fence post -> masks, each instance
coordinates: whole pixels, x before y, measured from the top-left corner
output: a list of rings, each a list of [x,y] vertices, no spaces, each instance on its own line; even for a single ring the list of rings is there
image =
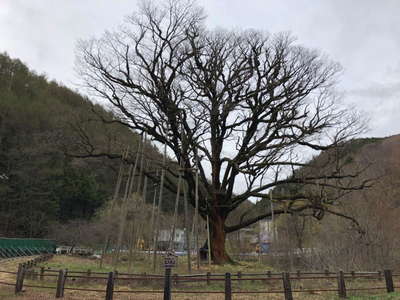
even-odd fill
[[[24,270],[26,270],[25,273],[25,279],[32,279],[31,276],[31,270],[27,269]]]
[[[37,280],[38,278],[38,273],[34,268],[32,275],[34,280]]]
[[[293,300],[292,292],[291,287],[290,276],[288,272],[283,272],[282,275],[283,284],[285,300]]]
[[[178,275],[179,274],[174,274],[173,278],[174,276],[174,286],[177,287],[178,287],[179,282]]]
[[[19,291],[22,291],[23,287],[23,285],[27,269],[26,268],[24,264],[22,264],[22,268],[21,273],[19,285]]]
[[[346,291],[345,281],[343,271],[339,271],[337,276],[338,288],[338,294],[339,298],[347,298]]]
[[[330,275],[330,271],[327,269],[323,272],[325,272],[325,276],[329,276]]]
[[[231,275],[230,273],[226,273],[225,276],[225,300],[232,300],[232,294],[231,279]]]
[[[56,298],[60,298],[63,297],[64,293],[64,288],[66,277],[66,271],[64,270],[60,270],[59,273],[57,281],[56,296]]]
[[[107,283],[106,294],[105,300],[111,300],[113,299],[114,283],[115,278],[114,273],[115,272],[109,272],[108,277]]]
[[[145,286],[147,286],[148,282],[147,277],[147,273],[145,272],[142,274],[143,278],[142,285]]]
[[[25,268],[23,264],[19,264],[18,267],[17,275],[16,279],[15,290],[15,294],[17,294],[22,291],[24,278],[25,274]]]
[[[382,280],[383,279],[382,276],[382,272],[380,271],[377,272],[378,276],[378,280]]]
[[[44,279],[44,274],[45,270],[44,267],[41,267],[40,270],[40,281],[43,281]]]
[[[237,274],[238,284],[239,288],[241,284],[242,272],[239,271]]]
[[[165,268],[164,285],[164,295],[163,300],[171,300],[171,268]]]
[[[87,276],[86,281],[89,282],[90,282],[91,273],[91,269],[88,269],[86,273],[86,278]]]
[[[390,270],[384,270],[384,276],[386,284],[386,288],[388,293],[394,292],[394,287],[393,282],[392,271]]]
[[[65,269],[64,271],[64,275],[62,285],[62,297],[64,297],[64,292],[65,288],[64,290],[66,279],[67,281],[68,273],[68,269]]]
[[[211,272],[207,272],[206,275],[206,284],[209,285],[210,285],[210,282]]]

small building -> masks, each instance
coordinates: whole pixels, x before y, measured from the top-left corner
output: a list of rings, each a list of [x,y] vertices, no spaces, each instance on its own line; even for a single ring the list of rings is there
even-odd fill
[[[169,245],[171,240],[172,230],[168,229],[163,229],[165,230],[160,230],[158,237],[158,240],[157,249],[163,251],[169,250]],[[186,247],[185,246],[185,230],[181,229],[175,229],[175,232],[172,245],[172,249],[176,251],[184,251]]]
[[[275,225],[274,227],[273,221],[270,219],[260,220],[259,223],[260,241],[266,243],[272,243],[273,241],[277,236],[277,229]]]
[[[271,219],[267,219],[259,221],[258,226],[258,233],[252,236],[250,243],[251,243],[258,254],[261,250],[261,253],[266,253],[270,251],[271,244],[273,243],[277,236],[276,228],[273,223]]]
[[[84,256],[88,256],[93,255],[94,251],[94,250],[89,248],[83,247],[62,246],[58,246],[56,249],[56,254],[71,254]]]

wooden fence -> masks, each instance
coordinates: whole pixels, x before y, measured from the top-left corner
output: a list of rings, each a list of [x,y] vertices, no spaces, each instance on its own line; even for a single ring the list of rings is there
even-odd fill
[[[335,293],[341,298],[346,298],[348,292],[361,291],[384,290],[388,293],[394,292],[395,288],[393,278],[400,276],[400,274],[393,274],[391,270],[372,272],[345,272],[341,271],[336,273],[328,271],[322,272],[292,272],[274,273],[270,271],[263,273],[236,273],[214,274],[209,272],[205,274],[195,274],[185,275],[171,274],[171,269],[167,269],[165,275],[147,274],[136,274],[120,273],[116,271],[107,273],[87,271],[56,270],[41,268],[37,270],[33,267],[38,263],[47,260],[50,256],[44,255],[20,265],[17,272],[0,271],[0,272],[12,274],[16,276],[15,282],[0,282],[0,284],[15,286],[15,294],[20,293],[23,288],[47,288],[54,291],[56,298],[63,298],[65,290],[73,290],[83,292],[96,292],[103,293],[106,300],[112,300],[115,294],[122,293],[140,294],[145,293],[163,295],[163,300],[171,300],[175,294],[200,294],[204,295],[217,294],[223,294],[226,300],[232,300],[232,295],[254,295],[283,294],[285,300],[292,300],[295,293],[305,293],[328,292]],[[293,283],[301,281],[319,281],[334,281],[336,286],[303,289],[293,288]],[[68,278],[75,281],[80,280],[86,283],[91,281],[104,282],[104,288],[84,288],[65,285]],[[346,288],[346,284],[355,279],[370,279],[386,283],[375,286]],[[275,287],[269,284],[270,289],[251,289],[233,288],[233,285],[239,287],[249,281],[267,283],[275,283]],[[136,282],[141,289],[129,290],[116,288],[117,281],[121,284]],[[198,290],[184,288],[184,283],[194,283]],[[211,290],[206,287],[219,282],[220,290]],[[147,289],[143,288],[158,281],[159,288]],[[24,279],[32,279],[34,283],[39,280],[41,284],[24,284]],[[56,281],[56,285],[50,286],[50,280]],[[276,288],[277,284],[281,288]]]

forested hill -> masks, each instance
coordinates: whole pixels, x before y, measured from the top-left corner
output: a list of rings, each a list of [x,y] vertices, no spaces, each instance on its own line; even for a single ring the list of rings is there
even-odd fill
[[[94,122],[95,117],[90,102],[79,94],[55,82],[49,82],[45,76],[36,74],[20,61],[0,53],[0,236],[40,237],[47,234],[49,224],[53,222],[66,222],[73,219],[90,219],[95,213],[111,196],[116,182],[119,160],[112,160],[102,157],[83,159],[70,156],[65,152],[77,152],[82,153],[82,149],[89,153],[93,147],[102,152],[122,153],[129,144],[132,150],[136,147],[139,137],[123,127],[116,125],[106,125],[99,121]],[[160,158],[160,154],[150,146],[150,150],[145,154]],[[97,106],[96,112],[106,115],[106,111]]]
[[[340,205],[333,205],[333,209],[354,218],[363,226],[369,219],[362,216],[361,212],[366,213],[366,211],[379,214],[381,210],[378,206],[383,206],[391,212],[397,212],[400,208],[400,134],[383,138],[361,138],[351,140],[342,145],[338,151],[341,156],[342,171],[350,174],[354,174],[360,172],[359,177],[356,179],[359,184],[367,179],[369,187],[362,190],[349,193],[344,193]],[[322,152],[313,159],[314,168],[301,168],[297,170],[297,176],[301,178],[302,174],[312,174],[321,170],[333,168],[332,164],[325,162],[329,161],[329,154]],[[300,184],[292,184],[288,185],[282,185],[273,190],[273,195],[278,197],[291,196],[298,194],[305,193],[304,186]],[[244,220],[253,216],[252,212],[268,209],[271,201],[267,198],[250,208],[250,211],[244,216]],[[348,226],[348,222],[343,218],[340,222],[344,226]]]

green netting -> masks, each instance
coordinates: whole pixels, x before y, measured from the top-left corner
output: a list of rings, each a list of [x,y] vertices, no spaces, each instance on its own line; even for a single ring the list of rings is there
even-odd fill
[[[54,240],[40,239],[30,239],[4,238],[0,238],[0,257],[5,258],[9,257],[22,256],[43,253],[54,253],[56,248],[56,244]]]

